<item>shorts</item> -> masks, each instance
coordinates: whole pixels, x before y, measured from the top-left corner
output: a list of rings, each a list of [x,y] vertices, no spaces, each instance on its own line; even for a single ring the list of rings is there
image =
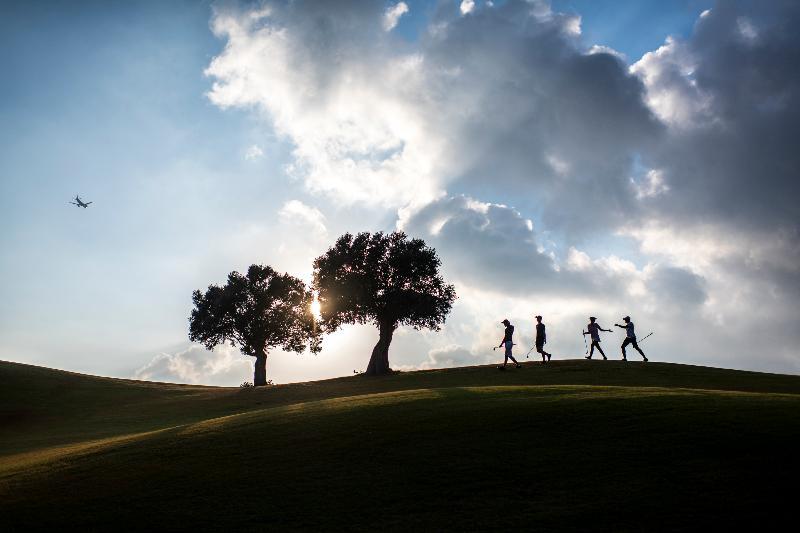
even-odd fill
[[[623,348],[629,345],[629,344],[633,346],[636,349],[638,349],[637,341],[636,337],[626,337],[622,345]]]
[[[537,350],[542,350],[546,341],[538,339],[535,341],[535,346]]]
[[[512,349],[513,345],[512,341],[506,341],[505,344],[505,355],[508,356],[512,355]]]

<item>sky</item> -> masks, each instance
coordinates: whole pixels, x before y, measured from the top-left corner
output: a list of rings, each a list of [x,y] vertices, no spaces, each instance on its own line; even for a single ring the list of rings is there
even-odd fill
[[[584,356],[583,330],[590,314],[606,329],[630,314],[640,336],[655,332],[642,346],[651,360],[799,374],[800,232],[797,201],[800,58],[800,5],[793,1],[514,0],[186,2],[3,2],[0,6],[0,46],[4,60],[0,108],[0,359],[107,376],[231,386],[252,379],[252,360],[227,345],[210,351],[187,340],[192,291],[224,282],[228,273],[258,262],[310,281],[313,261],[344,232],[402,230],[437,249],[445,279],[455,285],[459,297],[441,332],[398,330],[390,350],[391,366],[405,370],[494,362],[504,317],[516,325],[517,355],[532,347],[533,315],[544,315],[550,351],[559,359]],[[371,326],[348,326],[326,338],[320,355],[271,352],[267,378],[279,383],[348,375],[365,368],[378,333]],[[623,332],[616,327],[601,343],[609,357],[618,358]],[[77,194],[92,205],[83,210],[67,203]]]

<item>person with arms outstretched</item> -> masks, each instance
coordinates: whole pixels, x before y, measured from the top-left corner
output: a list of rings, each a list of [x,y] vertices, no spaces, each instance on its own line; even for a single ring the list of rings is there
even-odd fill
[[[550,361],[552,354],[544,351],[544,346],[546,343],[546,329],[541,315],[537,315],[535,318],[537,322],[536,327],[536,333],[535,344],[536,350],[542,357],[542,364]]]
[[[600,352],[604,360],[608,360],[600,346],[600,340],[599,331],[609,332],[613,331],[609,329],[603,329],[596,321],[596,317],[589,317],[590,322],[587,326],[587,331],[582,332],[584,336],[589,334],[591,339],[591,345],[589,353],[585,358],[587,359],[591,359],[595,348]]]
[[[642,355],[644,363],[648,361],[648,359],[639,347],[637,343],[634,327],[634,325],[629,316],[622,318],[626,325],[616,324],[614,325],[626,330],[626,338],[621,346],[622,352],[622,360],[627,361],[626,352],[625,348],[629,343]]]
[[[521,368],[521,366],[514,358],[512,354],[514,326],[510,323],[508,319],[504,319],[501,324],[505,325],[504,337],[498,347],[505,347],[505,356],[503,365],[497,369],[505,370],[508,360],[510,359],[515,363],[517,368]]]

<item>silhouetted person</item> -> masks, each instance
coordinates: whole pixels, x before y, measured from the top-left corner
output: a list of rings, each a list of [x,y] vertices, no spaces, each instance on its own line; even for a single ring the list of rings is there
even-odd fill
[[[505,355],[503,366],[498,368],[502,370],[505,370],[508,360],[510,359],[515,363],[517,368],[522,367],[514,358],[512,354],[514,326],[506,318],[500,323],[505,325],[504,337],[498,347],[504,347],[505,349],[504,355]]]
[[[541,354],[543,364],[551,359],[551,354],[543,350],[546,343],[546,328],[542,321],[542,316],[538,315],[535,318],[537,322],[536,327],[536,336],[535,343],[536,351]]]
[[[596,321],[596,317],[589,317],[590,322],[587,326],[587,331],[583,331],[583,335],[589,334],[591,339],[591,344],[589,354],[585,359],[591,359],[595,348],[600,352],[604,360],[608,360],[600,346],[600,340],[599,331],[609,332],[613,331],[609,329],[603,329]]]
[[[640,353],[645,363],[649,360],[638,346],[634,328],[634,323],[631,321],[629,316],[622,318],[626,325],[615,324],[615,326],[626,329],[626,338],[621,346],[622,352],[623,360],[627,361],[625,347],[630,344]]]

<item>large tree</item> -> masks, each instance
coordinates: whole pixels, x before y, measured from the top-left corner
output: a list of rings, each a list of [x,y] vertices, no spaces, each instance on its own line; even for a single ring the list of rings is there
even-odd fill
[[[216,346],[228,342],[238,347],[242,353],[255,358],[254,386],[266,385],[266,366],[267,354],[271,348],[280,347],[287,351],[302,352],[308,344],[313,352],[319,352],[319,336],[311,307],[313,295],[302,281],[288,274],[279,274],[269,266],[251,265],[245,276],[235,271],[230,273],[225,286],[210,285],[204,294],[197,290],[193,294],[194,308],[189,319],[191,340],[203,343],[209,351]]]
[[[435,252],[420,239],[410,239],[402,232],[387,233],[373,233],[345,234],[323,255],[315,260],[312,288],[318,293],[322,326],[326,332],[331,332],[348,323],[371,323],[379,328],[379,340],[374,348],[366,372],[369,376],[390,372],[388,351],[394,331],[402,324],[418,329],[427,328],[438,331],[456,298],[454,287],[445,283],[439,273],[440,261]]]

